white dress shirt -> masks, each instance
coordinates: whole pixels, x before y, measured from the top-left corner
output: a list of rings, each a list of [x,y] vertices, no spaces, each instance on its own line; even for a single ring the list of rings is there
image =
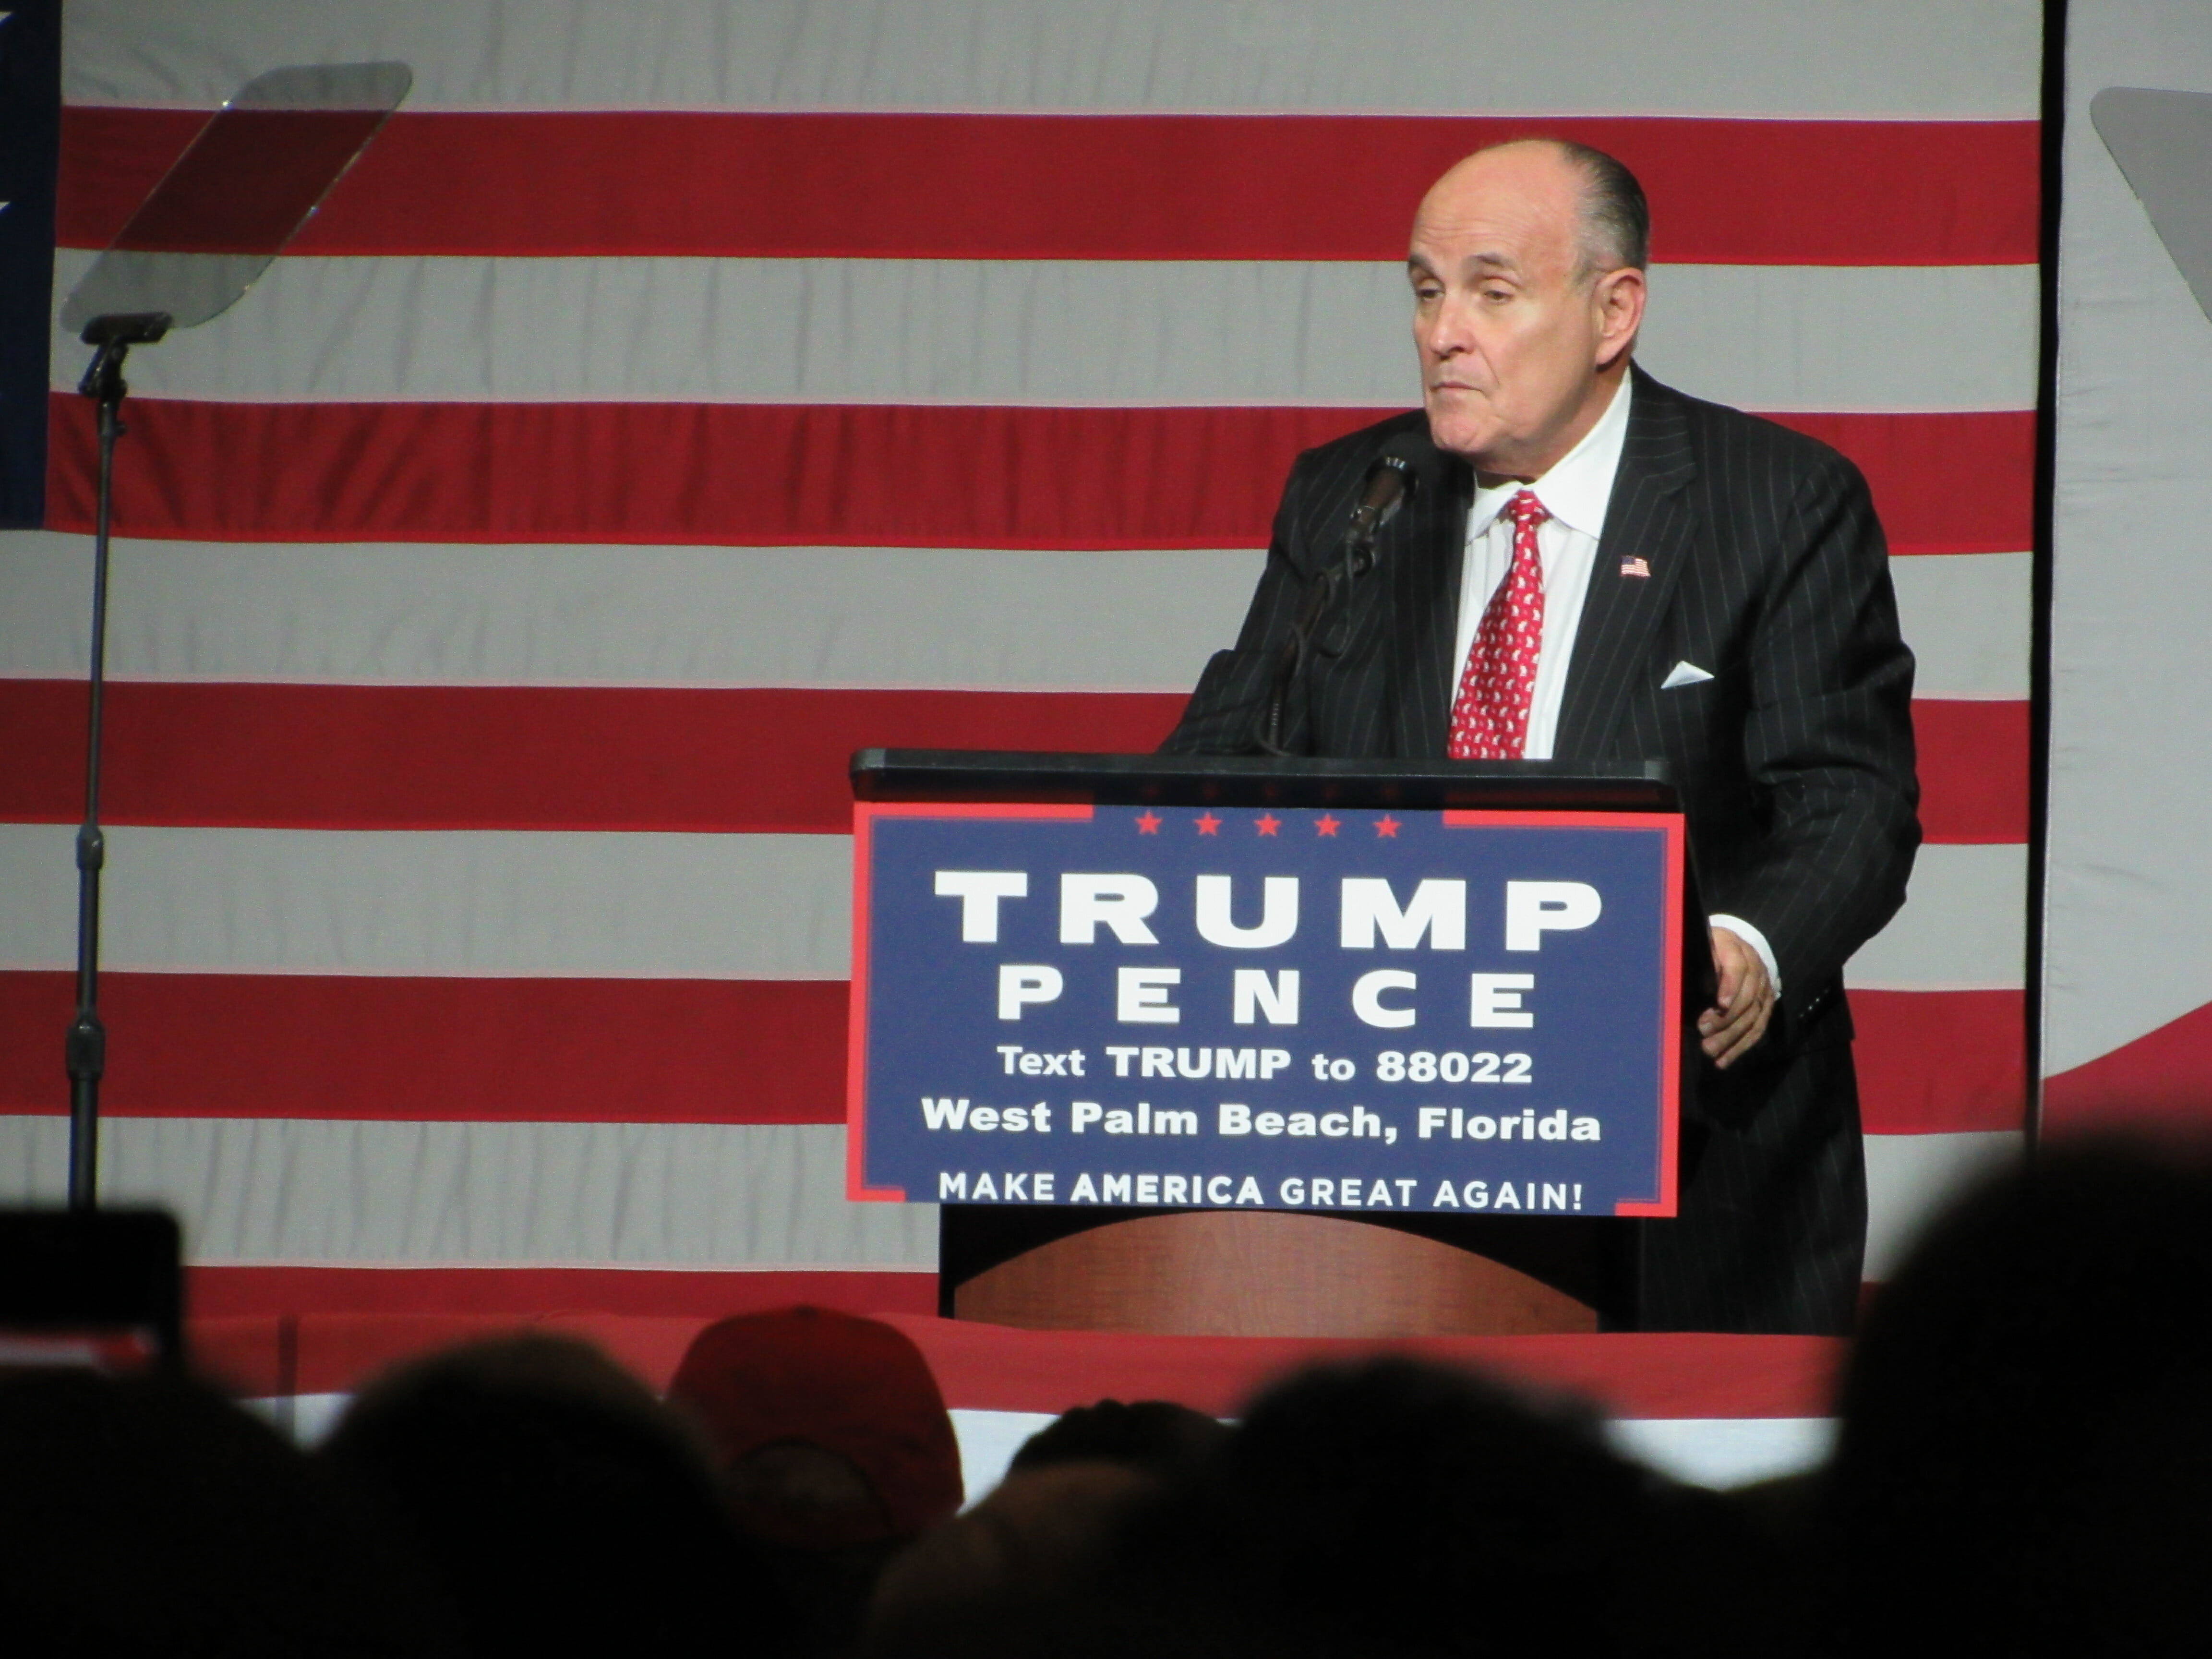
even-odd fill
[[[1476,490],[1469,513],[1458,610],[1454,700],[1484,611],[1511,568],[1514,526],[1504,508],[1519,489],[1530,489],[1550,515],[1536,529],[1545,599],[1542,631],[1523,753],[1529,759],[1551,759],[1571,655],[1587,592],[1599,561],[1599,543],[1628,428],[1632,382],[1625,377],[1606,410],[1573,448],[1547,472],[1527,485],[1513,481]],[[1740,918],[1714,914],[1709,920],[1742,938],[1759,954],[1778,996],[1782,982],[1771,947],[1758,928]],[[1607,571],[1608,580],[1639,580]]]
[[[1547,472],[1527,485],[1512,481],[1476,490],[1470,510],[1462,568],[1455,659],[1462,676],[1484,611],[1512,567],[1514,526],[1504,508],[1519,490],[1530,489],[1550,515],[1537,528],[1545,599],[1542,632],[1523,756],[1531,759],[1551,758],[1571,653],[1627,428],[1632,384],[1624,378],[1604,413],[1569,453]]]

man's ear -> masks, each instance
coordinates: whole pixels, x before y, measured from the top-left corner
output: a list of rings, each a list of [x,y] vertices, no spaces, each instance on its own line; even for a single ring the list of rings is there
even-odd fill
[[[1600,370],[1609,368],[1632,347],[1642,318],[1647,292],[1644,271],[1626,266],[1601,275],[1594,284],[1593,302],[1597,308],[1599,326],[1595,365]]]

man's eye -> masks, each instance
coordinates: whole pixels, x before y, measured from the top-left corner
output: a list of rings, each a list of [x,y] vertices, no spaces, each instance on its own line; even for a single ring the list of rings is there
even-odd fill
[[[1494,302],[1502,302],[1513,298],[1513,289],[1500,286],[1491,286],[1480,290],[1484,300]]]

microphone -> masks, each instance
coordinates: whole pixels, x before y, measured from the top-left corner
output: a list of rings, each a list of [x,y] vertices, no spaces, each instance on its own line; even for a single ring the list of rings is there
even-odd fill
[[[1414,492],[1419,478],[1416,462],[1425,448],[1422,434],[1411,431],[1393,438],[1368,467],[1360,500],[1346,530],[1340,554],[1333,563],[1316,572],[1308,583],[1301,606],[1279,652],[1267,706],[1251,741],[1262,754],[1281,756],[1285,715],[1292,688],[1307,669],[1314,652],[1334,658],[1345,648],[1343,640],[1326,637],[1341,632],[1348,622],[1350,594],[1358,580],[1375,567],[1379,534]]]
[[[1346,531],[1345,545],[1351,576],[1357,578],[1373,566],[1376,539],[1419,487],[1419,475],[1413,462],[1422,446],[1419,435],[1409,433],[1395,436],[1369,466],[1362,497]]]

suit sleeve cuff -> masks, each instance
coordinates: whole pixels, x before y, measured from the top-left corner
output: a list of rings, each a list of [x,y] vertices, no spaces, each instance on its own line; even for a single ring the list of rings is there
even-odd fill
[[[1709,925],[1731,932],[1752,947],[1761,961],[1768,975],[1775,995],[1779,999],[1783,987],[1778,963],[1771,945],[1762,933],[1747,921],[1731,915],[1716,914],[1708,916]]]

